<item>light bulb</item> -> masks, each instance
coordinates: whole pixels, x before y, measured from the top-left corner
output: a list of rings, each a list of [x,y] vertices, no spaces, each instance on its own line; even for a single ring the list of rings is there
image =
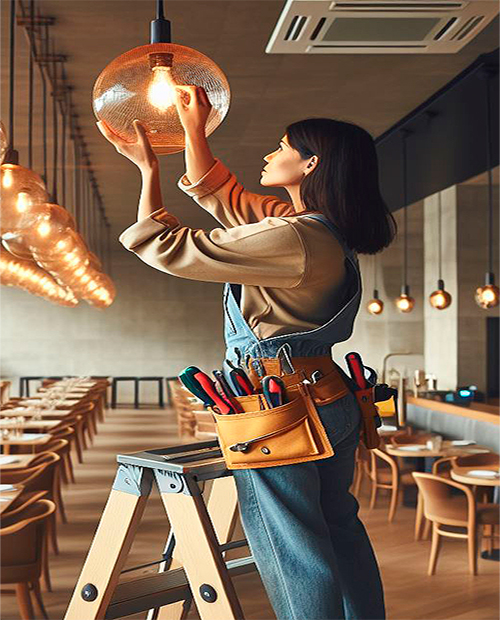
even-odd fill
[[[9,189],[12,187],[13,181],[13,174],[12,169],[8,168],[6,168],[3,175],[2,176],[2,187],[5,189]]]
[[[401,294],[396,300],[396,305],[399,311],[406,313],[410,312],[414,306],[414,299],[406,294]]]
[[[486,309],[498,306],[500,293],[498,286],[495,285],[495,276],[493,272],[487,272],[485,285],[476,289],[475,300],[476,302],[481,308]]]
[[[25,192],[19,192],[17,197],[16,204],[16,208],[19,213],[24,213],[32,206],[32,202],[31,198],[29,194]]]
[[[175,104],[175,93],[170,68],[163,66],[153,66],[152,71],[153,76],[148,91],[148,100],[157,110],[164,112],[171,106]]]
[[[39,236],[43,237],[44,238],[48,236],[51,231],[52,228],[49,222],[44,221],[39,224],[36,229]]]
[[[372,314],[375,315],[382,313],[384,305],[382,301],[378,299],[374,299],[370,300],[367,306],[368,311]]]
[[[477,288],[475,298],[477,304],[484,309],[492,308],[499,304],[499,294],[500,292],[498,286],[492,284],[488,284],[484,286]]]

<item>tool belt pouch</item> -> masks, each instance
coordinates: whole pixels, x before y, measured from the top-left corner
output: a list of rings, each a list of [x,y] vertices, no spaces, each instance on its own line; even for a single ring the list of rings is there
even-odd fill
[[[297,384],[286,389],[289,402],[278,407],[263,409],[264,401],[262,394],[255,394],[236,398],[246,411],[242,413],[225,415],[212,411],[215,421],[220,446],[228,469],[247,469],[268,467],[298,463],[326,458],[334,454],[333,450],[315,406],[307,385]]]
[[[377,431],[377,420],[379,413],[373,399],[373,390],[371,387],[366,389],[360,389],[353,392],[357,400],[361,410],[362,416],[362,423],[360,435],[360,439],[367,449],[373,449],[378,447],[380,442],[380,437]]]

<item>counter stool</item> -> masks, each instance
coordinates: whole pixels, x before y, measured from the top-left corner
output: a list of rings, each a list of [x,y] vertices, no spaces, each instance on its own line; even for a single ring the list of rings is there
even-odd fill
[[[135,408],[139,408],[139,390],[140,382],[145,381],[157,381],[158,385],[158,403],[160,408],[164,408],[164,396],[163,387],[164,377],[152,376],[147,377],[137,377],[137,389],[135,403]]]
[[[119,377],[112,377],[112,391],[111,408],[115,410],[117,403],[117,396],[118,382],[123,381],[134,381],[134,407],[138,409],[139,403],[139,386],[137,377],[129,376],[123,376]]]

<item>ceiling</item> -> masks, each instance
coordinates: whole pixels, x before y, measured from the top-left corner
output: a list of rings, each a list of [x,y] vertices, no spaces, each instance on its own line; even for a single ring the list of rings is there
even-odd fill
[[[274,150],[287,125],[302,118],[326,116],[357,123],[377,137],[438,90],[482,54],[498,48],[498,17],[474,40],[457,54],[397,55],[268,55],[263,51],[284,5],[282,0],[166,0],[166,18],[172,22],[173,42],[196,48],[214,60],[226,74],[231,88],[231,106],[224,122],[209,138],[211,149],[237,176],[249,190],[288,197],[282,188],[262,190],[259,181],[264,155]],[[68,55],[66,70],[69,82],[74,88],[72,98],[88,148],[114,238],[135,220],[141,176],[133,164],[115,151],[97,129],[91,105],[91,92],[96,77],[112,59],[129,49],[149,42],[149,21],[154,18],[154,0],[63,1],[59,0],[37,0],[41,14],[56,17],[56,24],[50,27],[56,51]],[[204,228],[213,226],[213,221],[175,185],[184,171],[184,154],[161,156],[163,201],[186,225]],[[18,28],[15,144],[22,158],[26,158],[27,130],[26,42],[22,29]],[[8,125],[8,1],[2,0],[2,120]],[[36,126],[34,168],[41,173],[41,141],[38,122]],[[34,118],[40,120],[41,108],[37,105]]]

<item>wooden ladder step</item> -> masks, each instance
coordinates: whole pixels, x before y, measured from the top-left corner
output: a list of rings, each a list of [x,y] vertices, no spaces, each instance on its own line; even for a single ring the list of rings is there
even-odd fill
[[[191,598],[191,591],[183,568],[178,568],[119,583],[116,587],[112,599],[107,609],[105,618],[110,620],[141,612]],[[256,571],[256,566],[252,555],[227,561],[226,566],[231,577]]]

